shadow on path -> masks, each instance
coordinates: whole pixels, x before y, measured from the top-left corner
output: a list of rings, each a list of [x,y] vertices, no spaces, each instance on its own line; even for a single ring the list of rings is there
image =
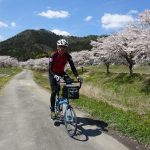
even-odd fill
[[[94,137],[100,135],[104,130],[104,132],[108,132],[107,128],[108,124],[106,122],[102,121],[89,118],[85,118],[77,117],[77,122],[78,122],[76,135],[72,138],[79,141],[88,141],[89,139],[89,137]],[[57,126],[64,125],[63,119],[61,120],[57,119],[59,120],[56,119],[54,123],[54,126],[59,127]]]
[[[76,140],[81,141],[86,141],[90,138],[88,137],[94,137],[100,135],[103,131],[107,132],[109,131],[105,128],[109,125],[106,122],[98,120],[96,120],[89,118],[84,118],[78,117],[77,120],[78,120],[78,124],[76,136],[72,137]]]

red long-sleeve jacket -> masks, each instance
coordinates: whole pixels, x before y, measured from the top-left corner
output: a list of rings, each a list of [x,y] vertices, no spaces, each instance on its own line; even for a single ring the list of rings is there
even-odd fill
[[[55,75],[55,74],[59,75],[64,74],[65,65],[66,65],[68,61],[70,65],[72,71],[77,78],[78,74],[73,62],[71,55],[67,52],[66,52],[61,55],[57,50],[49,59],[49,74]]]

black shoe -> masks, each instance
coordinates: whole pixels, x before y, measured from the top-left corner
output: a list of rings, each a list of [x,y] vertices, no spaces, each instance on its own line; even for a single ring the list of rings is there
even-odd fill
[[[55,112],[51,112],[51,119],[54,120],[56,119],[56,115]]]

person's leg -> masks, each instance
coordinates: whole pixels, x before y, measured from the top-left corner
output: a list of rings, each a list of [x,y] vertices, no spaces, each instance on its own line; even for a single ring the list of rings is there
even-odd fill
[[[56,81],[52,75],[49,76],[51,89],[50,103],[51,108],[50,108],[53,113],[55,110],[55,103],[57,88],[56,90],[57,85]]]
[[[50,103],[51,117],[51,119],[55,120],[56,119],[55,108],[55,102],[57,89],[57,85],[56,81],[52,75],[50,77],[49,75],[51,90]]]
[[[55,120],[56,118],[55,110],[55,106],[56,92],[55,87],[50,88],[52,89],[51,94],[50,100],[51,108],[50,107],[51,111],[51,119]]]
[[[56,95],[56,91],[54,87],[50,89],[52,90],[51,93],[50,101],[51,107],[51,111],[54,112],[55,112],[55,103]]]

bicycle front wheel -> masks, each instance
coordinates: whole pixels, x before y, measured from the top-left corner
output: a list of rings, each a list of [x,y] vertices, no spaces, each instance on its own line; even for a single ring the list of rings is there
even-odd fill
[[[74,110],[69,104],[66,108],[64,116],[64,121],[66,130],[69,136],[72,137],[76,134],[77,126],[77,118]]]

